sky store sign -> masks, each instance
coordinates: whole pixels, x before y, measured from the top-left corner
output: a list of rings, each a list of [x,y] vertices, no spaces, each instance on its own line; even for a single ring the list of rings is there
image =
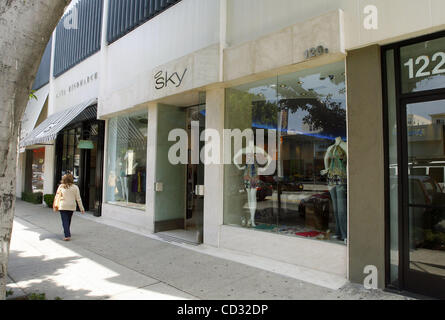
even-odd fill
[[[184,78],[185,78],[188,71],[187,67],[183,71],[175,72],[169,73],[171,72],[161,70],[157,72],[154,76],[155,85],[154,85],[156,90],[161,90],[165,88],[180,88],[183,83]]]

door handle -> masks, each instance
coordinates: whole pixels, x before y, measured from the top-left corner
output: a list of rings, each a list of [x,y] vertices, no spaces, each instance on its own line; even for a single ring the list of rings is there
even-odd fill
[[[196,185],[195,188],[195,195],[198,196],[204,196],[205,189],[204,191],[204,185]]]

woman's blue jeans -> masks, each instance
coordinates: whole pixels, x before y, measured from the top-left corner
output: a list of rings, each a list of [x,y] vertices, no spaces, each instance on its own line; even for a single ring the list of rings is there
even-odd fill
[[[342,239],[346,239],[348,234],[347,229],[347,184],[337,185],[330,190],[331,198],[332,199],[334,215],[336,223],[336,235]]]
[[[71,236],[70,230],[71,222],[73,214],[73,211],[62,211],[64,210],[60,211],[65,238],[70,238]]]

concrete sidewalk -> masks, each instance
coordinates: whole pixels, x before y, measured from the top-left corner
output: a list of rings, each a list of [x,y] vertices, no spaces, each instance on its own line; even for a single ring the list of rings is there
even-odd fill
[[[63,243],[62,238],[60,217],[47,208],[17,201],[8,272],[10,279],[8,286],[14,293],[13,297],[33,293],[45,293],[47,300],[59,298],[66,300],[79,299],[142,299],[146,300],[173,299],[250,299],[406,299],[403,297],[379,291],[368,291],[359,286],[348,284],[337,290],[313,284],[280,274],[200,252],[119,229],[99,223],[88,217],[74,216],[72,225],[73,241]]]

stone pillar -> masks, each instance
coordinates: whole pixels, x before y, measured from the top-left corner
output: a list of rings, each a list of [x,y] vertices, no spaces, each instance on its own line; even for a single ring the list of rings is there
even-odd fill
[[[25,152],[19,153],[18,154],[17,164],[16,175],[16,197],[20,199],[22,196],[22,192],[24,191],[25,167],[26,150]]]
[[[55,150],[55,146],[47,146],[45,147],[44,170],[43,176],[44,182],[44,194],[54,194],[54,188],[59,182],[54,181],[55,177],[55,167],[56,163]]]
[[[146,204],[147,224],[145,227],[150,233],[154,233],[155,229],[155,213],[156,208],[155,204],[156,198],[156,192],[155,188],[156,178],[156,168],[157,146],[158,118],[158,106],[155,102],[148,105],[148,134],[147,159],[146,182]]]
[[[223,223],[223,190],[224,176],[223,153],[223,141],[225,98],[225,88],[218,88],[216,89],[210,89],[206,94],[206,129],[214,129],[218,131],[220,135],[220,151],[221,159],[220,164],[214,164],[206,165],[205,170],[204,226],[204,243],[212,246],[219,247],[220,231],[220,227]]]
[[[348,204],[349,208],[349,279],[353,282],[363,284],[365,276],[364,269],[368,264],[378,268],[378,284],[381,289],[385,286],[385,247],[384,162],[383,110],[382,101],[382,86],[380,46],[375,45],[348,52],[347,64],[348,118],[349,190]]]

